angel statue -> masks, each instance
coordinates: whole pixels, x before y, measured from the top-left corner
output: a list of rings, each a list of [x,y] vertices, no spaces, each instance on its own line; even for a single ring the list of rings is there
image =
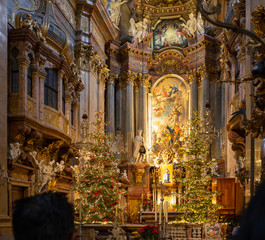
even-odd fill
[[[53,166],[55,161],[54,160],[50,161],[47,165],[45,162],[45,160],[41,160],[39,164],[40,178],[40,186],[39,191],[41,192],[46,189],[44,189],[45,185],[47,185],[51,179],[52,179],[54,175]]]
[[[121,5],[127,2],[127,0],[121,1],[123,0],[112,0],[110,3],[109,7],[108,8],[108,12],[110,13],[110,17],[115,26],[118,27],[120,20],[121,13],[120,8]]]
[[[19,155],[20,157],[21,152],[20,147],[20,143],[18,142],[14,143],[10,143],[9,153],[11,161],[12,160],[16,159]]]
[[[201,35],[204,34],[204,26],[203,21],[200,12],[198,15],[196,20],[196,16],[193,15],[195,14],[191,12],[189,15],[189,19],[186,24],[181,24],[181,25],[185,31],[186,29],[187,34],[192,37],[195,37],[195,34],[196,32]]]
[[[130,21],[131,27],[130,25],[129,34],[133,36],[133,43],[137,38],[139,43],[143,40],[145,36],[148,32],[148,19],[144,18],[143,21],[138,21],[137,24],[133,18],[131,18]]]

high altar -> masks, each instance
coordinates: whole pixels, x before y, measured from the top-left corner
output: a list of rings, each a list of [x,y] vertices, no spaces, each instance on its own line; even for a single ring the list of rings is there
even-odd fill
[[[1,111],[0,192],[2,206],[0,210],[0,239],[3,232],[11,234],[12,207],[15,200],[41,192],[49,184],[74,202],[73,184],[75,180],[72,167],[79,162],[81,154],[77,146],[81,142],[82,116],[90,123],[95,120],[95,112],[105,112],[106,134],[119,142],[113,150],[120,169],[119,182],[127,192],[122,198],[120,217],[126,223],[153,222],[159,219],[161,198],[166,203],[163,207],[170,221],[176,205],[180,203],[176,195],[184,190],[176,178],[184,172],[175,166],[185,158],[180,151],[189,133],[187,122],[197,111],[200,119],[212,125],[209,157],[217,159],[218,176],[213,182],[213,188],[223,191],[223,195],[214,200],[224,206],[222,214],[240,213],[245,200],[249,199],[261,177],[263,165],[259,156],[260,140],[247,138],[245,129],[241,129],[243,115],[251,120],[252,105],[260,106],[253,113],[254,118],[249,122],[255,137],[261,135],[264,139],[263,114],[264,106],[259,104],[260,96],[265,97],[260,85],[255,86],[254,96],[256,103],[252,102],[253,91],[248,82],[237,82],[250,72],[252,57],[248,56],[246,39],[240,34],[216,28],[205,21],[197,10],[195,0],[131,0],[127,1],[103,0],[86,1],[78,0],[57,1],[53,0],[2,0],[5,4],[0,11],[5,18],[0,26],[4,36],[0,62],[4,76],[1,80]],[[263,27],[264,6],[256,9],[256,1],[219,1],[224,10],[216,15],[218,19],[226,19],[239,26],[251,25],[251,10],[254,29],[259,30],[256,24]],[[93,132],[94,128],[87,124],[88,131]],[[232,118],[230,114],[242,112]],[[209,108],[213,116],[210,120]]]

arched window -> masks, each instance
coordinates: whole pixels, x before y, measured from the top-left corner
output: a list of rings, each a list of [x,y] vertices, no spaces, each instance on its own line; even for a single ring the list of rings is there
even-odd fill
[[[17,48],[13,48],[12,51],[13,62],[12,67],[12,76],[11,89],[12,93],[18,93],[19,91],[19,65],[17,59],[17,55],[18,57],[19,52]]]
[[[47,74],[44,85],[44,104],[49,106],[57,110],[58,110],[58,70],[56,69],[47,69]]]
[[[28,96],[32,97],[32,74],[31,67],[31,63],[30,63],[28,68],[27,79],[27,92]]]

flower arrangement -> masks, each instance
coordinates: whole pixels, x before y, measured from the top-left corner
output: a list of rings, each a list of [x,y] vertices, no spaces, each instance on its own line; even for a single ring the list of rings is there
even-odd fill
[[[151,199],[147,199],[143,201],[143,209],[146,210],[153,210],[153,201]]]
[[[146,226],[140,229],[140,234],[142,239],[148,239],[152,240],[150,239],[158,240],[159,236],[159,228],[158,226],[150,225],[146,225]]]

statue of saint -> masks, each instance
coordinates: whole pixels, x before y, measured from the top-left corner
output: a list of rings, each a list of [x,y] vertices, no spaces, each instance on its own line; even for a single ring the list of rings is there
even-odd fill
[[[195,37],[195,34],[196,32],[201,35],[204,34],[204,27],[203,20],[200,13],[198,15],[197,20],[195,15],[194,17],[194,13],[191,12],[189,15],[189,19],[186,24],[181,24],[181,25],[185,31],[186,29],[187,34],[192,37]]]
[[[121,1],[123,0],[112,0],[110,3],[108,10],[110,12],[110,16],[112,21],[115,25],[117,27],[118,27],[120,20],[121,13],[120,8],[121,5],[127,2],[127,0]]]
[[[143,130],[139,129],[138,128],[137,135],[134,140],[133,155],[132,159],[133,159],[134,162],[143,162],[144,160],[144,155],[146,151],[144,145],[144,139],[142,135],[142,131]]]
[[[143,40],[145,36],[148,32],[148,19],[144,18],[143,21],[140,21],[136,23],[134,19],[132,17],[130,20],[131,27],[130,25],[129,34],[131,34],[133,37],[133,43],[137,38],[139,43]]]

